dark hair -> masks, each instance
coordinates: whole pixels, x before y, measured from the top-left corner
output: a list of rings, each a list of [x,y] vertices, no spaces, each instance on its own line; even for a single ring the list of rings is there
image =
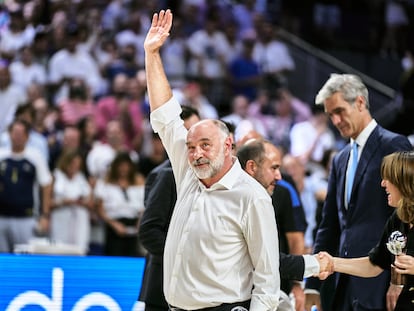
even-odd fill
[[[235,127],[234,123],[222,120],[221,120],[227,127],[230,133],[233,134],[235,133],[235,131],[236,125]]]
[[[192,107],[184,105],[181,106],[182,111],[180,115],[181,119],[185,121],[194,115],[198,117],[200,119],[199,111]]]
[[[21,119],[14,119],[12,123],[10,124],[8,128],[9,132],[12,130],[15,125],[23,125],[26,134],[29,135],[31,129],[31,125],[26,121]]]
[[[255,139],[249,142],[248,142],[240,147],[239,148],[237,152],[237,156],[242,167],[244,170],[246,167],[247,161],[252,160],[258,164],[259,164],[263,161],[265,152],[265,147],[264,145],[265,141],[261,139]]]
[[[57,163],[56,167],[62,171],[62,172],[67,173],[67,169],[71,162],[77,157],[78,157],[82,160],[82,164],[83,166],[83,159],[82,155],[79,150],[69,150],[60,155],[57,161]],[[82,170],[82,166],[81,167],[80,169]]]
[[[111,163],[106,176],[106,181],[110,183],[114,183],[118,180],[119,176],[119,174],[118,170],[121,164],[125,163],[129,163],[130,169],[128,173],[128,177],[127,178],[130,185],[135,184],[135,182],[136,170],[135,165],[130,156],[128,152],[118,152],[115,157]]]

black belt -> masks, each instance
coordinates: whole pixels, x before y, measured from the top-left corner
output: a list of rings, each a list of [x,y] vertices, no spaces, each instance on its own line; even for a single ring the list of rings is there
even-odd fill
[[[224,303],[217,306],[204,308],[193,310],[188,310],[176,307],[170,305],[169,308],[172,311],[232,311],[248,311],[250,306],[250,300],[245,301],[232,303]]]

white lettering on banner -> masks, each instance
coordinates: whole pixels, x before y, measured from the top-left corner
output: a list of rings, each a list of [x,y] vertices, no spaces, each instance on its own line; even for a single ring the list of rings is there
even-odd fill
[[[64,287],[64,274],[62,268],[54,268],[52,274],[52,297],[50,298],[43,294],[37,291],[28,291],[18,295],[11,302],[5,311],[19,311],[29,305],[37,305],[42,307],[46,311],[62,311],[62,295]],[[93,292],[84,296],[79,299],[71,311],[84,311],[93,306],[100,306],[105,308],[109,311],[122,311],[117,302],[109,296],[105,294],[97,292]]]

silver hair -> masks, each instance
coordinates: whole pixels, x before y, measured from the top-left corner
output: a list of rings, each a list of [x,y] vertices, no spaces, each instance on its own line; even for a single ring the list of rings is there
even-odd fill
[[[333,73],[317,94],[315,100],[315,105],[323,105],[326,99],[338,92],[342,94],[343,99],[350,104],[353,105],[355,101],[358,96],[362,96],[365,100],[365,104],[367,109],[369,110],[369,94],[367,88],[359,77],[355,75],[351,74],[339,74]]]
[[[215,124],[219,130],[221,139],[221,141],[223,144],[225,140],[230,136],[230,132],[228,128],[225,123],[219,120],[214,120],[216,119],[212,120],[213,124]]]

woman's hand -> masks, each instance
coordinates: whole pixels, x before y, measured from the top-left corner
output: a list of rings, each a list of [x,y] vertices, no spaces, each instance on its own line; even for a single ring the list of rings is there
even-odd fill
[[[394,264],[396,268],[395,270],[397,273],[404,274],[409,274],[414,275],[414,258],[413,256],[402,254],[404,255],[401,255],[395,256],[395,259]]]

